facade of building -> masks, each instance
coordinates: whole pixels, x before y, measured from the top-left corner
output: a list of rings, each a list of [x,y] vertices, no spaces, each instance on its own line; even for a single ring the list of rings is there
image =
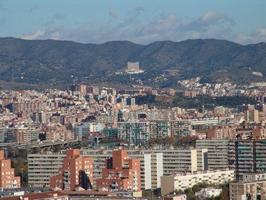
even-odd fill
[[[236,174],[236,179],[238,180],[242,179],[243,175],[249,173],[266,173],[266,159],[265,155],[266,149],[266,140],[238,139],[225,140],[215,139],[211,140],[196,140],[196,148],[204,148],[208,149],[208,170],[222,170],[227,168],[235,170]]]
[[[248,109],[246,112],[246,120],[249,122],[253,122],[258,123],[260,122],[259,115],[259,111],[255,109]]]
[[[188,172],[192,173],[197,171],[208,170],[208,153],[207,149],[189,149],[179,148],[177,149],[152,149],[148,150],[136,149],[131,149],[127,150],[129,156],[137,159],[140,161],[141,183],[141,188],[142,190],[161,188],[161,181],[160,177],[164,175],[171,175],[171,174]],[[60,168],[63,164],[65,155],[65,152],[58,154],[47,153],[45,154],[28,154],[28,177],[30,185],[36,187],[50,187],[50,182],[49,180],[51,176],[55,176]],[[92,185],[94,189],[96,186],[96,180],[102,178],[102,171],[106,165],[106,160],[112,157],[112,150],[100,149],[82,149],[81,151],[83,156],[88,156],[93,159],[93,172]]]
[[[206,161],[206,154],[201,154],[202,150],[198,150],[193,148],[178,148],[176,149],[154,150],[155,152],[159,152],[163,153],[163,174],[164,176],[171,175],[177,173],[191,172],[192,173],[201,170],[202,166],[205,170],[206,169],[208,163],[204,162],[205,159]]]
[[[0,150],[0,188],[2,189],[19,188],[20,188],[21,184],[20,177],[16,176],[15,177],[15,172],[13,168],[11,168],[11,160],[9,159],[5,159],[4,152],[3,150]]]
[[[160,188],[160,178],[163,174],[163,157],[162,153],[159,152],[157,153],[149,151],[131,150],[127,150],[129,156],[133,158],[136,158],[140,160],[141,182],[141,189],[145,190],[149,189],[153,189]],[[105,168],[106,159],[109,159],[112,155],[112,151],[110,150],[101,150],[83,149],[83,154],[86,155],[90,156],[94,161],[94,180],[101,178],[102,174],[102,169]]]
[[[219,126],[215,126],[209,129],[208,129],[207,133],[206,138],[211,139],[221,139],[219,140],[226,139],[234,139],[236,135],[236,126],[226,125],[217,125]]]
[[[160,188],[161,186],[161,177],[163,174],[163,154],[158,152],[148,152],[136,151],[132,151],[128,150],[128,155],[133,158],[136,158],[140,160],[141,170],[141,189],[147,190],[148,189],[153,189]]]
[[[197,171],[207,171],[208,169],[208,149],[197,149]]]
[[[229,152],[229,166],[230,168],[235,170],[236,172],[236,176],[237,180],[239,180],[243,179],[243,175],[250,173],[266,173],[266,158],[265,154],[266,150],[266,140],[253,140],[247,139],[249,140],[232,140],[230,141]]]
[[[151,156],[151,188],[161,188],[161,176],[163,176],[163,153],[159,153],[161,152],[157,153],[152,153]]]
[[[118,135],[119,139],[120,139],[131,144],[138,145],[143,145],[147,144],[150,139],[170,137],[173,136],[187,136],[191,134],[192,130],[191,126],[189,121],[185,120],[157,120],[139,121],[135,119],[133,120],[134,119],[126,121],[121,121],[117,123]]]
[[[106,165],[104,169],[102,171],[102,178],[96,180],[96,186],[99,191],[104,191],[108,192],[117,191],[141,191],[140,170],[140,162],[139,160],[134,158],[130,158],[125,150],[119,149],[118,150],[114,150],[112,153],[112,157],[106,160]]]
[[[219,140],[221,139],[215,140],[217,139],[213,140],[205,139],[207,140],[197,140],[196,143],[196,148],[199,149],[207,149],[208,151],[208,170],[223,170],[228,168],[229,166],[228,162],[229,162],[228,150],[229,146],[229,140]]]
[[[104,127],[105,127],[104,124],[95,122],[87,122],[85,123],[75,124],[73,129],[74,133],[74,138],[78,140],[88,139],[90,134],[90,133],[99,132],[103,131]]]
[[[181,190],[182,192],[186,189],[191,188],[196,184],[204,182],[210,184],[221,184],[229,182],[234,181],[235,178],[233,170],[227,170],[223,171],[209,171],[197,173],[185,174],[178,174],[167,176],[162,176],[161,179],[161,191],[162,195],[166,195],[172,192]]]
[[[119,122],[117,123],[118,133],[118,138],[123,141],[127,142],[131,144],[140,145],[146,145],[148,142],[150,138],[150,126],[149,122]]]
[[[0,128],[0,142],[10,143],[11,142],[24,143],[35,142],[39,140],[40,139],[40,135],[43,134],[40,130],[33,127],[26,127],[20,126],[22,127],[4,127]]]
[[[129,156],[140,160],[141,170],[141,188],[146,190],[147,189],[153,189],[160,188],[161,185],[160,180],[161,175],[169,175],[177,173],[190,172],[194,172],[208,169],[208,153],[207,149],[193,149],[187,148],[188,149],[181,148],[176,149],[152,149],[148,150],[132,149],[127,150]],[[101,176],[102,170],[105,166],[105,160],[110,157],[112,154],[111,150],[101,150],[83,149],[83,154],[89,156],[94,159],[94,180],[99,179]]]
[[[63,165],[63,161],[65,156],[65,152],[58,154],[47,153],[45,154],[28,154],[28,177],[29,185],[33,187],[50,187],[50,177],[55,175],[58,173],[58,169]],[[133,158],[136,158],[140,160],[141,170],[141,189],[145,190],[148,189],[155,189],[161,187],[160,182],[160,178],[163,174],[163,153],[159,152],[144,151],[136,150],[128,150],[128,155]],[[102,177],[102,169],[105,168],[106,159],[109,159],[112,155],[112,150],[107,150],[95,149],[97,150],[89,149],[83,149],[82,152],[83,155],[91,157],[93,160],[93,187],[97,186],[96,185],[96,180]]]
[[[63,164],[64,156],[65,158],[65,153],[57,154],[52,153],[50,152],[51,153],[41,154],[28,154],[27,158],[28,162],[28,184],[32,187],[50,187],[50,178],[51,176],[55,176],[58,172],[58,171]]]
[[[46,113],[42,111],[38,112],[36,112],[32,113],[31,119],[36,123],[40,124],[42,123],[46,123],[48,122],[48,118]]]
[[[247,174],[243,176],[243,180],[235,182],[233,182],[229,184],[229,188],[230,200],[239,200],[258,199],[265,199],[266,197],[266,174],[259,174],[253,173],[251,174]]]
[[[59,169],[59,173],[56,175],[51,177],[50,182],[50,188],[54,190],[58,188],[62,189],[63,190],[74,190],[80,187],[86,190],[90,189],[92,188],[93,176],[93,159],[87,156],[84,156],[80,155],[80,151],[77,149],[69,149],[67,152],[63,162],[63,166]]]
[[[0,142],[6,143],[17,142],[16,130],[15,128],[5,127],[1,127],[0,130]]]
[[[112,155],[112,151],[105,151],[89,149],[83,149],[82,151],[84,156],[85,155],[91,157],[93,160],[93,188],[97,187],[96,186],[96,180],[101,178],[102,176],[102,170],[105,168],[106,164],[106,160],[110,158]]]
[[[170,122],[171,126],[170,124],[171,132],[171,136],[187,136],[191,134],[192,130],[191,123],[189,121],[185,120],[174,120],[176,121],[172,121]]]
[[[88,137],[90,130],[90,128],[88,124],[86,123],[80,123],[82,124],[78,124],[74,125],[73,132],[74,130],[74,138],[78,140],[82,140],[84,138]]]
[[[42,133],[41,134],[40,130],[24,128],[21,128],[17,129],[15,133],[16,133],[17,143],[26,143],[35,142],[39,140],[40,140],[40,136]]]

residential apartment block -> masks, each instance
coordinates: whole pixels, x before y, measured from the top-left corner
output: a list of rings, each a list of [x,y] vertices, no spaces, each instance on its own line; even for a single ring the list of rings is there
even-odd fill
[[[163,175],[169,175],[177,173],[192,172],[204,170],[208,169],[207,154],[207,149],[203,149],[183,148],[176,149],[152,149],[148,150],[140,149],[128,149],[127,151],[129,156],[140,159],[141,171],[141,189],[155,189],[161,187],[160,178]],[[89,156],[94,159],[94,180],[101,177],[101,171],[105,165],[105,160],[113,155],[111,150],[101,150],[83,149],[83,154]]]
[[[176,173],[193,172],[200,171],[208,169],[208,153],[207,149],[181,148],[176,149],[152,149],[148,150],[136,149],[128,149],[127,152],[130,157],[140,159],[141,188],[142,190],[161,188],[161,176],[166,175],[171,175]],[[50,187],[50,177],[56,175],[63,164],[65,156],[65,151],[57,154],[48,153],[44,154],[28,154],[28,175],[29,185],[36,187]],[[80,151],[83,156],[88,156],[93,159],[93,177],[91,180],[92,187],[95,188],[96,184],[96,180],[102,178],[102,171],[106,165],[106,159],[112,158],[112,150],[102,149],[85,149],[85,148]]]
[[[65,156],[65,152],[59,153],[56,154],[51,152],[48,152],[44,154],[28,154],[27,158],[28,162],[28,184],[32,187],[50,187],[50,177],[56,175],[63,164],[64,158]]]
[[[205,182],[209,184],[221,184],[229,182],[234,180],[235,178],[234,174],[234,170],[226,170],[222,171],[209,171],[192,173],[184,174],[176,174],[168,176],[162,176],[161,181],[161,191],[162,195],[166,195],[172,192],[181,190],[182,192],[186,189],[191,188],[195,185],[199,183]]]
[[[56,175],[51,177],[50,182],[50,188],[54,190],[58,189],[59,188],[63,190],[74,190],[78,188],[76,187],[80,187],[86,190],[90,189],[92,188],[93,176],[93,159],[87,156],[84,156],[80,155],[80,151],[77,149],[71,149],[67,151],[66,156],[64,159],[63,166],[59,169],[59,173]]]
[[[266,199],[266,174],[264,173],[260,174],[252,173],[250,174],[246,174],[243,176],[243,180],[235,182],[233,182],[229,184],[229,188],[230,200],[238,200],[257,199]]]
[[[130,158],[125,150],[119,149],[112,151],[112,157],[106,160],[106,165],[104,169],[102,171],[102,178],[96,180],[96,184],[97,190],[102,191],[108,192],[117,191],[141,191],[140,170],[140,162],[139,160],[134,158]]]
[[[173,136],[185,136],[190,135],[190,134],[192,130],[190,121],[184,120],[153,120],[145,121],[133,120],[131,121],[121,121],[117,123],[118,134],[118,138],[131,144],[140,145],[144,145],[148,143],[149,139],[154,138],[161,138]]]
[[[236,176],[237,180],[239,180],[243,179],[243,175],[250,173],[266,173],[266,158],[265,154],[266,150],[266,140],[253,140],[250,139],[246,140],[231,140],[230,142],[229,155],[229,166],[236,171]]]
[[[162,156],[160,153],[156,154],[152,154],[149,152],[145,152],[134,150],[127,150],[127,152],[130,157],[139,159],[140,163],[140,171],[141,189],[145,190],[148,189],[154,188],[159,188],[160,186],[160,178],[163,174],[163,167]],[[94,163],[94,187],[96,184],[96,180],[101,178],[102,176],[102,171],[105,167],[106,163],[106,160],[112,157],[112,150],[105,150],[97,149],[99,150],[87,149],[83,149],[83,154],[89,156],[93,159]]]
[[[4,152],[3,150],[0,150],[0,188],[4,189],[15,188],[20,188],[21,184],[20,178],[19,176],[15,176],[15,172],[13,168],[11,168],[11,160],[9,159],[5,159]]]
[[[196,143],[196,148],[199,149],[207,149],[208,151],[208,170],[223,170],[228,168],[229,166],[229,157],[228,153],[229,149],[229,140],[222,140],[218,139],[212,140],[207,139],[205,140],[197,140]]]
[[[190,148],[178,148],[176,149],[161,149],[153,150],[154,152],[158,152],[163,153],[163,175],[168,176],[166,175],[171,175],[176,173],[191,172],[195,172],[207,168],[208,163],[203,161],[205,160],[206,161],[208,155],[201,152],[207,152],[207,150],[198,149]]]

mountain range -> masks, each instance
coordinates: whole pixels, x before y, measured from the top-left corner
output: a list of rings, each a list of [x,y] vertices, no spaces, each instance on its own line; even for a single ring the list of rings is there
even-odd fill
[[[160,87],[175,86],[178,80],[196,77],[197,76],[201,77],[203,81],[213,82],[228,81],[228,80],[240,83],[245,83],[255,81],[264,81],[266,74],[266,43],[243,45],[224,40],[208,39],[185,40],[180,42],[164,41],[160,41],[145,45],[136,44],[128,41],[114,41],[101,44],[84,44],[68,41],[46,40],[25,40],[14,38],[0,38],[0,85],[3,84],[39,85],[44,84],[52,86],[69,84],[73,82],[106,83],[122,84],[137,81],[141,82],[148,85],[155,85]],[[127,75],[117,75],[117,71],[123,71],[128,61],[139,61],[141,66],[145,73],[140,75],[134,75],[129,82]]]

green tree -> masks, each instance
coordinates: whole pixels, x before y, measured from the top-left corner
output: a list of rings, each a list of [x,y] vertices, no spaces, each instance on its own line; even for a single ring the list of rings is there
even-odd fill
[[[196,200],[195,194],[194,193],[192,189],[190,188],[185,190],[185,194],[187,195],[187,199],[190,200]]]

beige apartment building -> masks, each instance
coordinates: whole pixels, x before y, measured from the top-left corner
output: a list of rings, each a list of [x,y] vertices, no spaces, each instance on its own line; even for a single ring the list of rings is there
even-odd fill
[[[205,182],[211,184],[221,184],[229,182],[234,181],[235,177],[234,174],[234,170],[225,170],[223,171],[208,171],[191,173],[187,173],[181,174],[181,173],[168,176],[162,176],[161,181],[161,191],[162,195],[166,195],[172,192],[181,190],[182,192],[186,189],[191,188],[195,185],[199,183]]]

